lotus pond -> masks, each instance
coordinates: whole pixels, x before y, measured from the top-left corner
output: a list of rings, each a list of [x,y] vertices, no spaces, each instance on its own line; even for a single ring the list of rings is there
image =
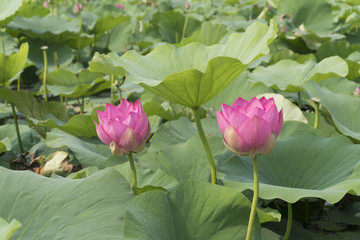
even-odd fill
[[[360,4],[358,0],[188,0],[106,0],[102,1],[42,0],[0,0],[0,240],[15,239],[82,239],[225,240],[229,239],[278,240],[360,240]]]

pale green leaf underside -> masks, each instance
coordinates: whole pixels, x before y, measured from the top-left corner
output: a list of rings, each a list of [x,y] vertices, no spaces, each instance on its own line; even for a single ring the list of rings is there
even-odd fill
[[[1,153],[11,150],[11,143],[9,138],[7,137],[1,140],[0,141],[0,153]]]
[[[328,78],[341,76],[343,77],[348,74],[348,67],[346,61],[337,56],[327,58],[316,64],[316,63],[309,61],[303,64],[299,63],[296,61],[288,59],[282,60],[266,68],[261,66],[255,69],[249,76],[250,81],[254,83],[262,83],[267,86],[273,88],[284,91],[293,92],[297,92],[303,89],[303,85],[306,81],[313,80],[319,82]]]
[[[12,219],[10,223],[9,223],[2,218],[0,216],[0,240],[6,240],[10,239],[10,238],[16,230],[17,230],[22,226],[20,222],[15,219]]]
[[[27,43],[23,43],[25,44],[22,44],[18,53],[16,53],[9,55],[5,55],[2,53],[0,53],[0,85],[1,85],[12,79],[18,73],[22,70],[25,65],[27,58],[29,49],[29,45]]]

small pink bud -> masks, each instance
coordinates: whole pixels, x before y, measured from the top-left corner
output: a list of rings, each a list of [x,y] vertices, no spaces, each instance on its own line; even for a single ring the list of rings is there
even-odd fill
[[[354,94],[354,96],[356,96],[360,97],[360,86],[359,86],[355,89]]]
[[[43,7],[46,8],[50,7],[49,6],[49,5],[48,1],[44,1],[43,3]]]
[[[131,153],[129,152],[139,152],[143,150],[145,146],[145,141],[150,137],[150,125],[146,114],[143,109],[139,100],[134,103],[129,102],[123,98],[121,102],[118,106],[107,104],[104,112],[100,111],[97,111],[99,121],[99,125],[95,123],[98,136],[105,144],[109,145],[113,154],[118,156]]]
[[[223,136],[223,140],[227,148],[232,152],[238,155],[249,155],[253,157],[257,154],[269,154],[273,148],[277,137],[282,129],[283,121],[283,116],[282,109],[279,113],[278,111],[273,98],[266,99],[265,97],[258,99],[255,97],[249,101],[239,98],[230,106],[222,104],[221,112],[217,111],[217,121]]]
[[[118,4],[115,6],[121,9],[124,9],[124,6],[120,4]]]
[[[75,14],[79,14],[81,11],[83,7],[82,4],[76,3],[74,6],[73,11]]]
[[[190,3],[188,2],[186,2],[185,7],[186,9],[190,9]]]

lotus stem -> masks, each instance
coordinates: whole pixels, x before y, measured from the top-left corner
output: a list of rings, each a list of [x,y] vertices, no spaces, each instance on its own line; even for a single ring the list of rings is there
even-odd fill
[[[110,94],[111,94],[110,96],[111,100],[111,104],[114,104],[114,91],[113,89],[114,85],[113,87],[114,83],[114,74],[111,74],[110,77],[111,85],[111,89],[109,90],[111,90]]]
[[[17,92],[21,91],[20,90],[21,80],[21,75],[19,75],[17,82]]]
[[[1,38],[1,42],[3,54],[5,55],[6,54],[5,49],[4,40],[5,39]]]
[[[314,124],[314,128],[317,129],[319,124],[319,114],[320,116],[319,111],[319,107],[318,103],[314,101],[314,105],[315,117]]]
[[[256,155],[253,157],[249,156],[251,157],[253,161],[253,166],[254,184],[254,191],[249,220],[247,231],[246,240],[250,240],[251,238],[252,230],[255,218],[257,205],[258,201],[259,187],[258,165],[257,159],[257,155]]]
[[[186,14],[185,20],[183,28],[182,36],[181,40],[183,40],[185,38],[186,28],[187,30],[188,18],[188,14]]]
[[[207,155],[208,160],[210,167],[211,172],[211,176],[212,184],[217,184],[216,169],[216,167],[214,159],[211,151],[210,146],[207,140],[203,129],[198,111],[198,108],[192,108],[192,109],[194,116],[197,129],[202,143],[205,151]]]
[[[287,226],[285,235],[283,239],[284,240],[288,240],[291,232],[292,222],[292,204],[290,203],[288,203],[288,213]]]
[[[137,183],[136,168],[134,162],[133,155],[132,157],[132,153],[131,151],[128,155],[130,165],[131,169],[132,179],[132,189],[135,195],[137,195]]]
[[[24,150],[21,138],[19,127],[16,114],[15,108],[13,103],[10,103],[11,105],[13,116],[15,124],[17,137],[20,150],[21,154],[25,153],[24,152]]]
[[[111,34],[111,30],[108,30],[107,33],[108,33],[107,36],[107,40],[106,44],[105,49],[108,49],[110,42]]]
[[[54,52],[53,55],[56,67],[57,70],[60,66],[58,58],[58,56],[57,52]]]
[[[41,50],[43,50],[44,67],[43,78],[44,95],[45,101],[46,102],[48,101],[47,94],[47,71],[48,65],[47,56],[47,52],[45,51],[49,48],[47,46],[43,46],[42,48],[41,46]]]
[[[298,100],[298,106],[301,110],[302,106],[301,97],[301,92],[297,92]]]

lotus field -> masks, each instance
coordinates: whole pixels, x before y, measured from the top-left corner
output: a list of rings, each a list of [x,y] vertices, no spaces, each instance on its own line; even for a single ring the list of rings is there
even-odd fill
[[[105,240],[109,239],[172,240],[360,240],[360,1],[355,0],[144,0],[0,0],[0,240]]]

